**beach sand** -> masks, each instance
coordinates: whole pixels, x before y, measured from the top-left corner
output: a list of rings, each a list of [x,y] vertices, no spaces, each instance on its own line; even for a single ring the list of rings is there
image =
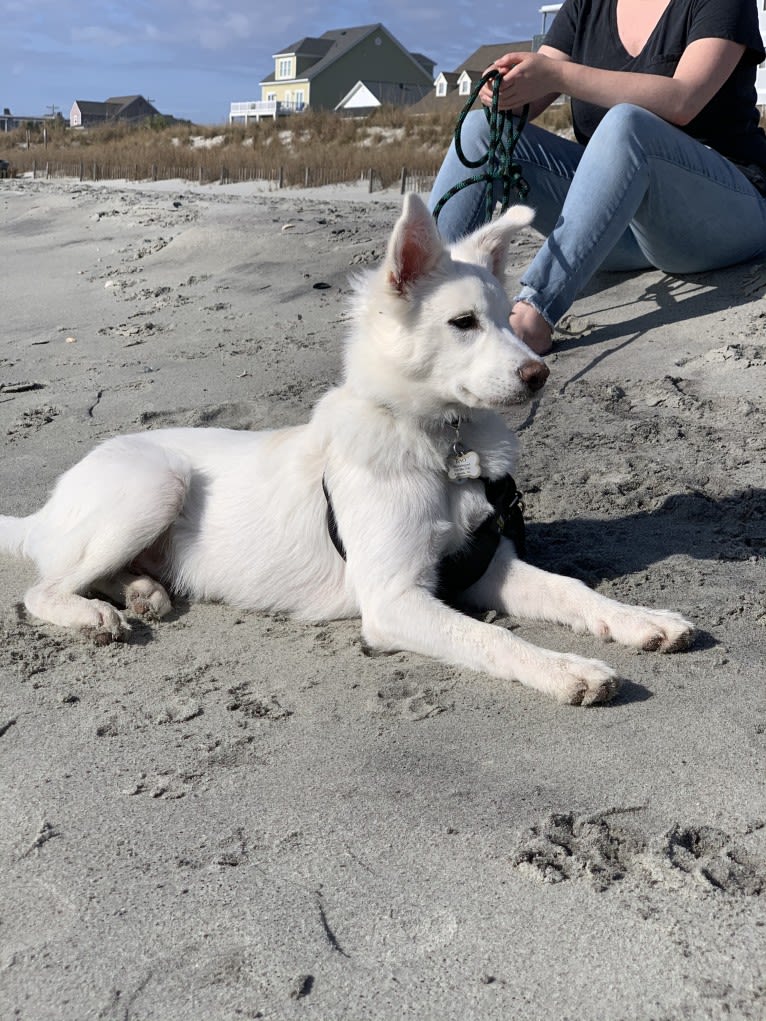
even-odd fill
[[[541,398],[512,414],[522,445],[517,481],[526,494],[529,558],[626,601],[673,609],[695,621],[701,632],[690,652],[668,656],[636,652],[551,626],[498,621],[536,644],[605,659],[628,679],[613,704],[588,710],[560,706],[518,686],[405,653],[371,658],[361,652],[358,620],[312,626],[219,605],[180,605],[160,624],[136,623],[130,642],[97,648],[75,634],[29,619],[20,602],[34,575],[30,563],[0,555],[0,1020],[221,1021],[232,1019],[630,1021],[766,1018],[766,494],[764,482],[766,359],[766,263],[678,280],[658,273],[600,276],[563,325]],[[0,339],[0,513],[27,514],[40,507],[58,474],[113,433],[172,425],[269,428],[304,421],[315,401],[338,377],[352,272],[379,261],[401,203],[397,193],[368,196],[359,188],[274,193],[249,187],[135,186],[11,180],[0,182],[3,300]],[[527,231],[513,248],[510,292],[539,241]]]

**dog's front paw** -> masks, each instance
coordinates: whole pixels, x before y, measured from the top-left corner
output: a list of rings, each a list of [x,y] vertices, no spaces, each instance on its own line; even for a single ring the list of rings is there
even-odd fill
[[[556,657],[550,677],[550,692],[556,700],[563,704],[586,706],[611,700],[619,689],[620,680],[618,676],[606,663],[573,655],[561,655]]]
[[[684,650],[690,647],[694,640],[696,633],[696,629],[694,625],[676,613],[669,611],[648,611],[649,619],[647,629],[649,633],[644,635],[644,640],[640,648],[649,651],[658,651],[664,653],[670,653]]]
[[[646,607],[623,607],[614,618],[602,621],[593,630],[603,638],[647,651],[658,651],[664,653],[678,652],[686,649],[692,644],[696,631],[695,626],[675,612],[651,609]]]

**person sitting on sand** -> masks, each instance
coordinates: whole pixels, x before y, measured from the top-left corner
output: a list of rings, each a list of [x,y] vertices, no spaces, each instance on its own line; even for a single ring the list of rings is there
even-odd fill
[[[765,59],[755,0],[565,0],[538,52],[507,53],[491,66],[501,73],[499,108],[519,114],[527,103],[531,122],[561,94],[570,96],[575,142],[530,123],[524,129],[513,156],[530,188],[528,201],[536,210],[534,225],[547,237],[522,279],[509,321],[516,334],[540,355],[551,349],[553,328],[598,269],[633,271],[655,268],[674,275],[701,272],[750,260],[766,253],[766,136],[759,125],[755,85],[756,65]],[[495,188],[499,199],[502,185],[478,183],[462,189],[444,204],[437,223],[443,238],[451,242],[474,229],[484,218],[486,186]],[[460,136],[465,156],[474,161],[488,152],[489,128],[484,109],[469,113]],[[436,179],[430,200],[431,210],[450,188],[473,173],[460,162],[453,143]],[[485,83],[479,97],[487,107],[492,101],[492,81]]]

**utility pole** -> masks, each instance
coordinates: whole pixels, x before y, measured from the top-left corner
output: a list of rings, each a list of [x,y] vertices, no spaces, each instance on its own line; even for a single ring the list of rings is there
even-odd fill
[[[47,149],[48,141],[48,131],[47,124],[43,123],[43,140],[44,148]],[[59,108],[53,104],[46,106],[46,110],[50,111],[50,117],[51,119],[55,118],[55,115]]]

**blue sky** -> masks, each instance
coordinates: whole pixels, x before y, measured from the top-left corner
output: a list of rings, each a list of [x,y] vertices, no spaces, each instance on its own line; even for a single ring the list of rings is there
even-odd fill
[[[111,96],[143,94],[161,111],[202,124],[225,123],[230,101],[260,99],[259,81],[274,68],[272,54],[305,36],[317,36],[330,29],[381,22],[408,50],[424,53],[436,62],[436,70],[451,70],[480,45],[527,39],[540,30],[539,0],[476,3],[460,0],[437,4],[430,0],[391,0],[379,5],[362,0],[334,3],[323,0],[162,0],[79,0],[67,3],[55,0],[0,0],[0,107],[21,115],[41,115],[56,107],[66,118],[74,100],[103,100]]]

